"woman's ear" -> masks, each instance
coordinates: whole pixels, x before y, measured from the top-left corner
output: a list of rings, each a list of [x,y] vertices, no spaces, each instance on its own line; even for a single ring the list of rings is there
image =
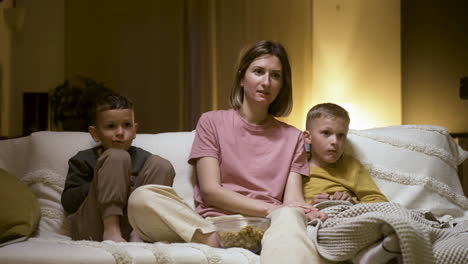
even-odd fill
[[[98,143],[99,142],[101,141],[99,136],[97,132],[97,130],[95,126],[90,126],[89,125],[88,130],[92,137],[94,141]]]

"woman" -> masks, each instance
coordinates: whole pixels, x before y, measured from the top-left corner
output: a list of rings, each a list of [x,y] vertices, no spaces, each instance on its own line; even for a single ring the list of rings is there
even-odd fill
[[[305,225],[307,219],[326,218],[324,214],[304,202],[302,191],[302,174],[307,177],[309,173],[301,131],[273,118],[288,115],[292,108],[292,88],[291,71],[287,53],[281,44],[269,41],[260,41],[247,50],[241,57],[230,99],[232,109],[207,112],[199,120],[189,162],[195,166],[197,181],[194,192],[197,215],[174,193],[162,186],[143,187],[134,192],[135,204],[142,204],[152,199],[151,224],[138,223],[137,211],[145,211],[139,206],[130,209],[132,225],[144,240],[155,241],[164,240],[174,242],[179,240],[198,242],[217,247],[217,243],[212,222],[221,217],[258,216],[271,218],[271,225],[263,237],[261,259],[262,263],[310,263],[317,260],[315,249],[306,236]],[[172,205],[160,208],[169,195]],[[153,218],[161,220],[156,223]],[[182,213],[174,213],[182,209]],[[170,227],[164,223],[172,223]]]

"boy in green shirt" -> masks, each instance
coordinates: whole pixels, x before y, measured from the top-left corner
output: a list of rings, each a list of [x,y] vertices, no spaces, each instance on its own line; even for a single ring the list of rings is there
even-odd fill
[[[348,133],[350,120],[348,113],[344,108],[332,103],[324,103],[317,105],[310,109],[307,115],[306,126],[304,133],[306,144],[310,145],[309,159],[310,177],[304,177],[303,182],[303,188],[305,201],[312,204],[316,204],[324,201],[333,200],[344,200],[349,201],[353,204],[363,202],[388,202],[387,198],[382,194],[362,164],[350,155],[344,154],[344,150]]]

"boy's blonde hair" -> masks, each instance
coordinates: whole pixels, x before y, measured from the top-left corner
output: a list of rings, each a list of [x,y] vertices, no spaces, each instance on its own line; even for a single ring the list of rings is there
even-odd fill
[[[308,113],[307,115],[306,122],[306,128],[307,130],[310,126],[312,121],[314,120],[322,117],[341,118],[346,121],[349,126],[350,120],[350,118],[348,112],[342,107],[336,104],[332,103],[321,103],[323,104],[318,104],[311,108]]]

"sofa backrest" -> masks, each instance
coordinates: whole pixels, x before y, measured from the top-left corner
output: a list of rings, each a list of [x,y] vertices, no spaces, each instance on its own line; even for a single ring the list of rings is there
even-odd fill
[[[69,230],[60,201],[60,199],[68,169],[68,160],[79,151],[90,148],[96,145],[89,134],[84,132],[55,132],[46,131],[30,134],[29,141],[28,154],[25,163],[25,175],[20,178],[27,183],[34,194],[38,197],[42,212],[42,218],[39,225],[39,237],[58,237],[69,236]],[[193,183],[192,166],[187,161],[193,140],[195,132],[170,132],[172,133],[148,134],[138,134],[133,144],[168,160],[173,164],[176,174],[174,181],[174,189],[190,206],[194,207],[193,196]]]
[[[96,145],[89,134],[84,132],[40,132],[34,133],[30,136],[30,152],[26,174],[30,174],[42,170],[49,170],[57,174],[62,178],[60,183],[64,183],[68,169],[68,160],[79,151],[90,148]],[[177,192],[189,205],[193,206],[193,185],[192,168],[187,162],[195,132],[170,132],[172,133],[149,134],[138,134],[133,144],[161,157],[169,160],[173,165],[176,172],[176,176],[174,182],[174,187]]]
[[[457,166],[468,157],[468,153],[456,144],[444,128],[433,126],[413,126],[407,125],[361,130],[350,130],[346,152],[360,160],[369,171],[378,186],[390,201],[399,203],[408,208],[421,209],[431,211],[437,216],[468,219],[468,200],[463,193],[457,172]],[[69,231],[60,202],[60,198],[68,168],[68,160],[80,150],[92,147],[96,144],[87,132],[37,132],[28,137],[12,140],[0,141],[0,167],[20,177],[38,198],[42,212],[38,235],[44,237],[68,237]],[[192,166],[186,162],[193,142],[195,131],[191,132],[175,132],[155,134],[138,134],[133,144],[165,158],[173,164],[176,174],[174,189],[193,208],[193,185],[195,181]]]

